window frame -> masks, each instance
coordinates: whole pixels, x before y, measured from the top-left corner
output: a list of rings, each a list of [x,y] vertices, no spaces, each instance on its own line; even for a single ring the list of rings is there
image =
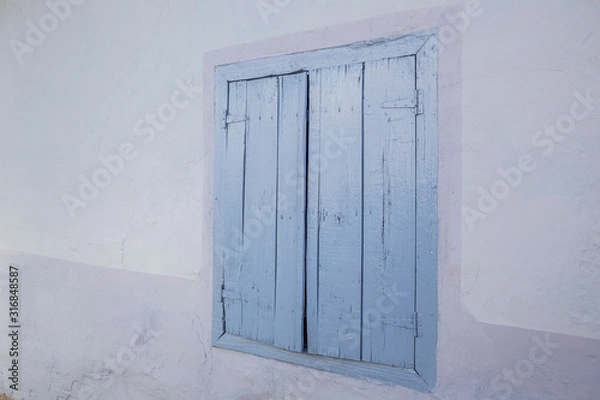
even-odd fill
[[[215,66],[215,93],[214,112],[215,152],[219,153],[227,129],[226,114],[228,99],[228,86],[230,82],[295,73],[315,69],[393,57],[416,56],[416,86],[422,93],[422,103],[423,113],[416,116],[417,157],[416,164],[416,197],[417,207],[416,230],[416,282],[415,311],[419,314],[418,335],[415,339],[415,369],[409,369],[289,351],[226,333],[224,329],[221,290],[223,282],[223,272],[215,261],[213,267],[213,306],[212,345],[218,347],[359,378],[375,380],[404,386],[424,392],[431,392],[435,386],[438,309],[437,271],[438,267],[438,203],[437,199],[438,167],[438,127],[437,123],[438,91],[438,58],[437,39],[434,31],[425,31],[418,33],[355,43],[347,45],[220,65]],[[215,185],[219,184],[219,166],[215,165]]]

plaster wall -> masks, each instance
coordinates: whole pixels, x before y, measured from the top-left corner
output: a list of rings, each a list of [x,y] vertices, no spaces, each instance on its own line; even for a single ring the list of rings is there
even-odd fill
[[[147,0],[126,2],[87,0],[76,6],[36,45],[29,45],[26,34],[50,10],[44,2],[0,2],[0,115],[3,122],[0,152],[0,267],[4,274],[10,262],[22,268],[23,329],[22,390],[9,392],[3,366],[1,388],[16,399],[82,399],[86,390],[103,399],[278,399],[283,398],[330,399],[474,399],[494,398],[595,399],[600,388],[600,201],[600,157],[600,34],[600,1],[464,1],[278,1],[277,12],[261,15],[254,1],[242,0],[216,2]],[[440,59],[439,300],[438,383],[433,395],[354,379],[210,347],[212,144],[212,66],[221,63],[326,47],[410,32],[438,26],[443,37]],[[115,153],[126,159],[104,186],[82,198],[79,179],[91,179]],[[187,102],[164,127],[146,122],[178,93],[176,99]],[[0,307],[6,310],[6,276],[2,277]],[[134,353],[132,361],[113,368],[109,360],[125,359]],[[31,47],[19,55],[12,39]],[[455,16],[470,10],[469,24]],[[82,203],[65,202],[65,195],[80,199]],[[538,341],[556,343],[544,351]],[[8,356],[1,352],[0,365],[8,365]],[[7,326],[6,312],[0,314],[0,323]]]

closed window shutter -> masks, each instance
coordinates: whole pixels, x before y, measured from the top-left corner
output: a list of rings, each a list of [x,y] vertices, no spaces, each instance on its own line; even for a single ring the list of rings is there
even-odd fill
[[[307,313],[308,349],[309,353],[395,366],[414,367],[415,307],[415,116],[417,109],[415,57],[403,57],[315,70],[310,73],[309,176],[307,277]]]
[[[220,65],[215,68],[215,168],[213,238],[213,345],[219,347],[352,376],[403,385],[426,391],[435,387],[437,328],[437,214],[438,145],[437,40],[434,34],[423,33],[344,46]]]
[[[365,78],[364,99],[365,103],[364,136],[364,231],[363,244],[364,254],[362,357],[364,361],[396,366],[414,367],[415,305],[415,282],[416,262],[415,258],[416,206],[415,174],[416,128],[415,57],[405,57],[365,63]]]
[[[355,338],[349,337],[351,326],[360,329],[361,307],[361,291],[362,179],[362,96],[363,64],[354,64],[311,71],[309,95],[310,102],[309,145],[309,210],[307,269],[307,303],[308,349],[310,353],[356,360],[360,360],[360,334]]]
[[[307,353],[407,368],[414,368],[414,349],[418,323],[415,311],[416,235],[416,115],[419,111],[416,87],[415,57],[409,56],[312,70],[308,72],[229,83],[228,111],[222,178],[221,212],[226,219],[217,248],[233,242],[238,250],[223,260],[224,281],[222,290],[225,332],[300,353],[306,344]],[[310,106],[308,131],[306,121],[306,106]]]
[[[300,352],[304,346],[303,335],[305,209],[305,187],[304,168],[306,157],[306,73],[229,83],[226,138],[224,142],[223,173],[219,211],[226,220],[217,238],[217,247],[233,250],[222,262],[224,281],[222,288],[225,328],[226,333]]]

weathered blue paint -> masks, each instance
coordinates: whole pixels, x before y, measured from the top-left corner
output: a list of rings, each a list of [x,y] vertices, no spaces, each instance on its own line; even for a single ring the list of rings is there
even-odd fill
[[[291,187],[289,173],[297,174],[298,166],[305,163],[306,155],[305,145],[306,73],[287,76],[229,83],[228,110],[226,121],[221,198],[224,226],[222,239],[229,251],[219,259],[226,260],[223,266],[222,296],[225,329],[228,333],[298,351],[303,348],[304,235],[305,191],[303,182],[299,187]]]
[[[224,304],[226,330],[233,334],[241,334],[242,324],[242,312],[243,296],[240,285],[240,279],[242,267],[241,238],[239,234],[243,221],[243,211],[241,206],[244,194],[244,166],[243,161],[246,150],[246,124],[244,119],[236,123],[232,123],[228,125],[225,138],[225,158],[223,162],[223,190],[220,202],[227,220],[223,227],[223,244],[231,250],[221,256],[221,260],[225,260],[223,291],[222,295]],[[236,82],[229,85],[229,104],[228,109],[232,116],[246,116],[246,100],[247,86],[246,82]]]
[[[426,393],[431,392],[432,388],[412,369],[407,369],[357,361],[334,358],[306,353],[298,353],[281,349],[255,341],[248,340],[238,336],[226,334],[216,343],[219,347],[299,365],[358,378],[374,380],[393,385],[402,385]]]
[[[437,298],[438,234],[438,199],[437,195],[438,179],[438,132],[437,45],[437,37],[431,36],[416,55],[417,61],[417,88],[423,92],[423,113],[417,116],[417,183],[416,188],[417,210],[417,249],[416,310],[419,315],[420,336],[415,340],[415,370],[430,387],[434,387],[436,380],[436,359],[438,308]]]
[[[294,73],[300,71],[307,71],[330,67],[336,67],[342,65],[347,65],[386,58],[414,55],[418,53],[425,42],[432,35],[434,31],[425,31],[419,33],[377,40],[354,43],[346,46],[316,50],[307,52],[276,56],[272,57],[229,64],[217,67],[219,73],[228,81],[233,81],[259,78],[269,76]]]
[[[278,105],[278,77],[272,77],[248,81],[247,86],[246,111],[247,125],[244,165],[244,188],[242,232],[244,248],[240,280],[241,293],[244,298],[242,304],[242,337],[272,344],[274,340],[276,245],[276,224],[275,205],[277,194]]]
[[[289,350],[302,351],[304,346],[304,318],[305,250],[306,176],[306,119],[307,97],[307,73],[293,74],[280,77],[279,98],[278,196],[276,230],[277,238],[275,339],[274,345]]]
[[[308,350],[312,353],[348,359],[360,360],[360,329],[355,329],[358,333],[357,337],[350,337],[354,327],[360,327],[361,307],[361,289],[362,181],[361,173],[362,155],[362,86],[363,64],[353,64],[311,71],[309,99],[320,98],[320,105],[311,105],[310,122],[317,122],[318,126],[309,125],[309,142],[315,139],[311,136],[318,128],[319,152],[309,152],[309,165],[319,177],[318,187],[309,179],[309,191],[318,190],[318,217],[316,266],[312,270],[319,276],[309,281],[309,285],[317,284],[317,311],[309,310],[307,323],[310,328],[316,323],[316,336],[308,336]]]
[[[437,333],[437,74],[435,38],[425,34],[216,67],[216,132],[220,132],[216,153],[215,262],[213,304],[213,341],[214,345],[360,377],[398,383],[425,391],[435,385],[435,361]],[[222,256],[237,222],[247,234],[253,210],[268,205],[274,212],[263,212],[265,230],[239,254]],[[233,94],[245,92],[244,113],[237,114]],[[308,353],[302,353],[304,336],[303,315],[306,300]],[[331,134],[346,145],[339,153],[327,141]],[[239,167],[234,158],[245,160],[240,190]],[[307,101],[311,105],[308,132],[304,121]],[[283,208],[277,199],[281,197],[292,199]],[[422,102],[418,101],[415,88],[422,91]],[[344,360],[326,355],[369,362]],[[307,77],[310,82],[306,99]],[[229,108],[229,117],[222,111]]]
[[[414,368],[415,255],[415,132],[416,81],[415,57],[405,57],[365,62],[364,116],[364,236],[363,240],[364,256],[362,360],[407,368]]]
[[[316,339],[318,335],[318,315],[319,293],[319,271],[318,267],[319,259],[319,219],[321,178],[318,166],[313,164],[307,166],[307,180],[310,184],[307,188],[307,206],[306,225],[307,229],[306,258],[306,314],[307,350],[312,353],[318,353],[318,344]],[[308,142],[308,154],[319,154],[322,132],[320,119],[313,115],[313,110],[321,110],[321,98],[317,96],[309,99],[310,108],[309,115],[310,138]],[[319,71],[313,71],[310,78],[310,88],[320,85]]]

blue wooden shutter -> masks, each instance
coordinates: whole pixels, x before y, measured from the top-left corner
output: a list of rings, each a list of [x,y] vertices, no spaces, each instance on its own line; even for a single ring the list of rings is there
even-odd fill
[[[414,57],[403,57],[315,70],[310,73],[309,173],[307,279],[307,313],[308,349],[310,353],[396,366],[414,367],[414,339],[416,330],[415,297],[415,115],[418,111]]]
[[[223,168],[219,203],[220,230],[216,238],[216,248],[231,253],[221,257],[224,278],[222,293],[225,332],[291,350],[301,351],[304,345],[303,336],[305,209],[306,111],[306,73],[229,83],[229,93],[226,134],[222,164],[217,168]]]
[[[415,162],[416,116],[415,57],[406,57],[365,63],[364,113],[364,229],[363,246],[364,250],[362,360],[383,364],[412,368],[414,364],[415,312],[415,276],[416,268],[415,247],[416,219]]]
[[[360,345],[356,345],[353,340],[344,340],[349,326],[355,326],[360,330],[361,306],[361,288],[362,182],[361,166],[362,156],[362,93],[363,67],[361,63],[311,71],[309,95],[310,102],[309,135],[309,195],[307,273],[307,299],[308,349],[310,353],[356,360],[360,360]]]

